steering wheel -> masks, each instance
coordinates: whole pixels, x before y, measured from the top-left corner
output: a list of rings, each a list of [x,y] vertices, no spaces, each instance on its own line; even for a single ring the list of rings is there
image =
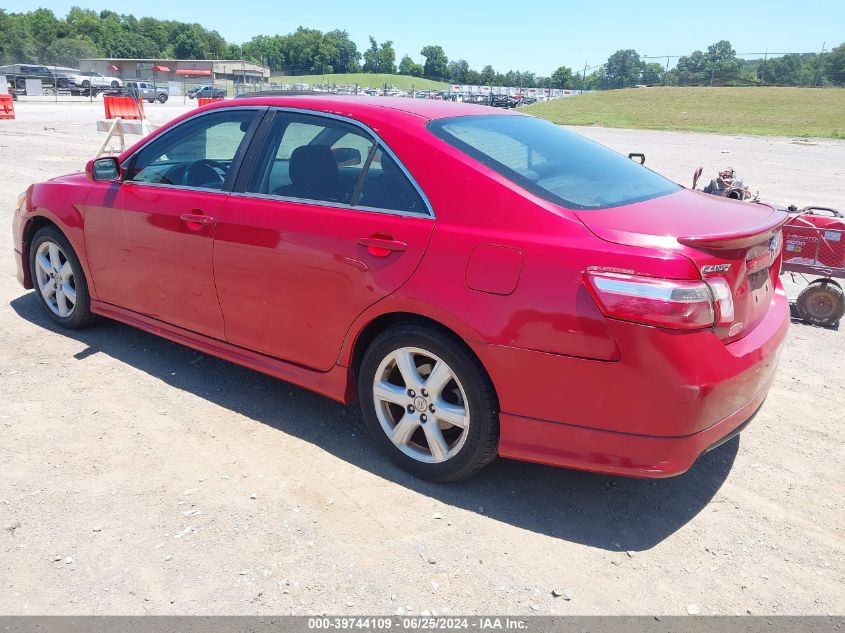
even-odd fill
[[[188,186],[216,188],[222,186],[229,167],[224,163],[220,161],[212,159],[200,159],[187,165],[182,175],[182,184]]]

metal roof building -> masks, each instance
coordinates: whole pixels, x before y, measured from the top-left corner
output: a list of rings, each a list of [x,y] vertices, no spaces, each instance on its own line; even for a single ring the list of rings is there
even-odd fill
[[[268,81],[270,76],[270,67],[242,60],[195,60],[161,59],[92,58],[79,60],[79,66],[81,70],[98,72],[104,75],[116,76],[124,80],[151,80],[159,82],[172,81],[180,81],[200,83],[229,82],[236,84],[259,84]]]

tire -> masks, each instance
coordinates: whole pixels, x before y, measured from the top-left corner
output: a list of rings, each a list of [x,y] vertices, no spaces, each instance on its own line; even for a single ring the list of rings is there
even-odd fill
[[[18,89],[24,89],[26,86],[26,82],[25,78],[19,76],[16,80],[15,84]]]
[[[155,100],[153,99],[147,99],[145,100],[149,103],[154,103]]]
[[[29,248],[29,265],[36,294],[43,309],[54,322],[66,329],[79,329],[87,327],[95,323],[97,318],[90,310],[90,298],[86,279],[78,258],[66,237],[56,227],[48,226],[37,231]],[[65,283],[57,280],[57,273],[61,273]],[[75,300],[71,300],[69,289],[74,291]],[[38,261],[42,255],[47,260],[42,263]],[[64,304],[64,311],[60,306],[60,302]],[[47,267],[52,274],[46,272]]]
[[[411,323],[390,328],[377,336],[364,353],[358,375],[358,395],[365,423],[376,444],[397,465],[419,478],[440,483],[456,481],[472,476],[496,457],[499,437],[498,401],[491,381],[480,362],[463,342],[452,334],[423,323]],[[398,437],[395,441],[387,434],[398,430]],[[410,381],[404,377],[412,372]],[[435,367],[440,368],[433,378]]]
[[[195,95],[189,93],[188,95],[187,93],[187,96],[188,98],[193,100],[195,97]]]
[[[797,299],[796,304],[799,316],[806,322],[813,325],[828,327],[836,325],[845,315],[845,294],[838,284],[828,279],[816,279],[802,290]]]
[[[158,102],[162,104],[166,103],[167,99],[168,101],[168,96],[164,94],[162,94],[157,97]]]
[[[117,81],[112,81],[110,85],[112,89],[116,89],[120,87],[120,83]]]
[[[64,89],[68,87],[68,80],[64,78],[60,78],[57,83],[59,88]]]
[[[90,84],[91,85],[89,80],[83,80],[81,84],[82,87],[87,89],[90,88]]]

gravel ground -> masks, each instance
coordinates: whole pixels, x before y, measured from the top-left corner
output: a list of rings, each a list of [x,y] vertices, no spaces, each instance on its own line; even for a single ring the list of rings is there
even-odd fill
[[[17,286],[8,234],[15,197],[29,183],[80,168],[103,137],[93,129],[103,105],[17,103],[18,120],[0,122],[0,227],[7,237],[0,255],[0,592],[0,614],[114,614],[417,613],[608,614],[841,614],[845,609],[845,479],[842,423],[845,406],[845,343],[842,330],[792,325],[776,383],[758,417],[741,437],[704,456],[687,475],[660,481],[625,479],[500,460],[471,481],[443,487],[414,480],[383,461],[364,435],[357,411],[264,376],[113,322],[79,333],[59,331],[41,313],[32,294]],[[578,131],[622,151],[645,151],[649,166],[686,185],[698,163],[709,173],[729,164],[771,200],[845,207],[845,142],[725,136],[587,128]],[[183,105],[148,106],[152,121],[161,123],[184,110]],[[802,286],[788,282],[793,298]]]

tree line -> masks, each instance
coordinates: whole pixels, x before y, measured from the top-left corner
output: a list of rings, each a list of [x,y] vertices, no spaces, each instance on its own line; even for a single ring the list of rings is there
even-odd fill
[[[752,84],[798,86],[845,85],[845,43],[824,54],[796,54],[749,60],[739,59],[730,42],[723,40],[679,58],[675,66],[646,60],[634,49],[617,50],[602,64],[579,72],[561,65],[549,77],[521,70],[496,71],[491,64],[476,71],[463,59],[449,59],[443,47],[434,43],[421,48],[417,60],[405,53],[398,62],[393,40],[379,42],[371,35],[368,47],[361,52],[345,30],[322,31],[301,26],[289,34],[259,35],[242,44],[227,43],[219,33],[198,24],[167,20],[72,7],[65,18],[58,18],[51,10],[40,8],[24,13],[7,13],[0,8],[0,63],[36,63],[75,66],[79,59],[92,57],[206,59],[244,59],[265,64],[277,73],[292,75],[354,72],[399,74],[445,81],[456,84],[600,90],[647,85],[748,85]]]
[[[634,49],[619,50],[612,54],[604,64],[592,70],[590,74],[582,73],[581,82],[586,89],[614,89],[645,85],[696,86],[709,85],[733,86],[750,85],[809,86],[845,85],[845,43],[826,53],[806,53],[781,55],[772,58],[740,59],[729,41],[723,40],[710,45],[706,51],[697,50],[688,55],[679,57],[675,66],[670,69],[665,64],[645,61]]]

